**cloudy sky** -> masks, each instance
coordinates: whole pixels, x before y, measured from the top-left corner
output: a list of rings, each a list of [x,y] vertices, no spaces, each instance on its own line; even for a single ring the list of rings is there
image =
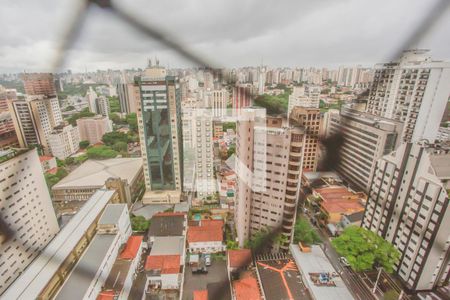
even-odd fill
[[[438,0],[285,0],[116,0],[116,4],[150,25],[155,26],[193,51],[218,66],[232,67],[265,64],[271,66],[332,66],[356,64],[369,65],[389,59],[397,48],[419,24]],[[0,0],[0,73],[28,71],[49,71],[55,59],[56,49],[80,0]],[[163,64],[172,67],[185,67],[193,64],[175,52],[141,34],[103,9],[91,7],[80,30],[80,34],[65,57],[63,68],[78,71],[113,68],[119,69],[145,66],[147,58],[158,56]],[[448,7],[434,27],[415,47],[430,48],[435,59],[450,60],[450,8]]]

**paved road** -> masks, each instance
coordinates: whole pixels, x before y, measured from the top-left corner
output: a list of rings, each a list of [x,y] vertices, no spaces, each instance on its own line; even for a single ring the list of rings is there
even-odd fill
[[[331,244],[328,236],[322,229],[318,228],[318,231],[322,238],[324,251],[330,262],[333,266],[340,274],[344,282],[357,300],[378,300],[367,287],[363,282],[357,273],[350,268],[343,266],[339,261],[339,256]]]

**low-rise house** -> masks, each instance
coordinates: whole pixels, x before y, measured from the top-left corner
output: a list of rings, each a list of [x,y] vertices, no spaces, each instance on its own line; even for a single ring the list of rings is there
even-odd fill
[[[193,223],[196,225],[189,226],[187,234],[188,250],[192,253],[213,253],[225,251],[225,246],[223,243],[223,232],[224,222],[221,220],[201,220]]]
[[[145,265],[145,270],[147,277],[147,282],[146,286],[151,289],[179,289],[181,284],[183,273],[183,269],[184,261],[183,263],[180,255],[155,255],[153,256],[149,255],[146,260]]]
[[[40,163],[44,173],[47,172],[52,169],[57,168],[57,165],[56,158],[52,156],[39,156]]]
[[[344,228],[354,225],[356,226],[360,226],[363,218],[364,212],[365,211],[360,211],[352,213],[342,215],[341,219],[341,223]]]
[[[187,214],[183,212],[163,212],[155,214],[152,218],[150,226],[148,232],[148,244],[152,245],[156,237],[182,236],[185,236],[186,232],[187,220]]]
[[[239,300],[262,299],[259,285],[256,276],[252,258],[251,249],[239,249],[237,250],[227,250],[227,269],[230,282],[232,287],[231,292],[233,300]]]

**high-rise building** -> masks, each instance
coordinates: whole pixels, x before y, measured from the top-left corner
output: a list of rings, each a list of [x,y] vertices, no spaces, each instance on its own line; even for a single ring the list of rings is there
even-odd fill
[[[175,203],[180,201],[183,181],[182,139],[181,116],[181,99],[178,78],[174,76],[166,76],[166,70],[157,63],[155,66],[149,65],[142,76],[136,78],[136,83],[140,91],[140,101],[137,114],[140,140],[143,159],[146,190],[143,200],[144,203]]]
[[[249,84],[237,84],[237,85],[233,87],[232,103],[233,113],[234,115],[239,114],[241,109],[243,108],[252,106],[253,104],[252,98],[255,93],[253,86]]]
[[[403,142],[414,142],[426,139],[430,142],[434,142],[438,132],[439,126],[450,92],[450,62],[432,61],[428,50],[406,50],[398,61],[377,65],[372,86],[368,97],[367,112],[379,116],[404,122],[402,138]]]
[[[394,152],[378,160],[371,184],[362,226],[374,232],[394,245],[402,253],[399,262],[395,265],[395,270],[408,289],[415,291],[420,290],[430,290],[438,286],[448,284],[450,279],[450,214],[448,194],[450,187],[450,153],[446,150],[418,144],[407,143],[402,145]]]
[[[19,141],[20,147],[25,148],[29,146],[38,144],[42,145],[45,153],[50,153],[50,149],[48,143],[48,138],[53,128],[62,124],[63,122],[62,116],[57,97],[49,98],[45,96],[28,96],[26,99],[8,101],[8,105],[13,121],[15,130]]]
[[[5,226],[11,231],[11,236],[4,236],[2,231],[0,250],[0,295],[18,277],[33,260],[39,254],[58,232],[59,228],[48,189],[43,174],[36,149],[15,151],[9,150],[0,154],[0,188],[2,192],[0,198],[1,216]]]
[[[65,159],[71,155],[76,153],[79,149],[80,136],[79,133],[78,128],[71,125],[66,126],[62,125],[60,126],[54,127],[48,138],[48,142],[52,155],[56,157],[61,160]]]
[[[122,84],[118,84],[117,87],[119,101],[120,105],[120,109],[121,113],[129,114],[131,113],[135,113],[137,112],[137,108],[136,104],[139,100],[139,90],[134,84],[128,83],[124,83]]]
[[[97,93],[93,90],[91,86],[90,85],[89,89],[86,94],[86,98],[88,103],[89,111],[93,113],[98,114],[97,106],[96,101],[97,97]]]
[[[101,116],[96,116],[92,117],[86,117],[77,119],[77,125],[81,141],[88,141],[92,144],[95,144],[101,141],[104,134],[112,131],[112,122],[107,117]]]
[[[262,66],[258,68],[258,82],[257,80],[258,94],[260,95],[264,94],[265,89],[266,75],[266,67],[265,67]]]
[[[25,93],[28,95],[43,95],[49,97],[56,96],[56,91],[54,83],[54,78],[53,74],[49,73],[25,73],[20,76],[24,85]]]
[[[221,117],[226,116],[227,112],[228,93],[226,89],[214,89],[216,90],[207,91],[205,97],[205,107],[212,109],[213,117]]]
[[[109,117],[110,111],[110,104],[108,99],[104,96],[100,96],[95,99],[96,106],[96,112],[101,115],[105,117]]]
[[[369,189],[371,181],[371,175],[375,168],[377,160],[383,156],[393,151],[399,146],[403,125],[401,122],[384,118],[355,110],[348,106],[343,106],[340,113],[330,114],[328,135],[342,135],[342,143],[339,155],[340,159],[336,168],[340,175],[346,180],[355,188],[365,191]]]
[[[319,144],[319,139],[321,131],[322,123],[322,115],[319,108],[314,108],[300,107],[296,106],[298,107],[294,107],[289,117],[289,121],[291,125],[297,126],[305,128],[305,134],[303,162],[303,170],[308,171],[316,171],[318,164],[320,151]]]
[[[9,112],[5,111],[0,111],[0,150],[4,150],[8,149],[12,147],[18,147],[19,145],[17,137],[15,132],[14,125],[13,121]]]
[[[298,106],[302,107],[313,108],[319,108],[320,102],[320,87],[312,86],[306,86],[308,87],[300,86],[294,87],[291,95],[289,95],[288,110],[288,115],[289,117],[294,107]]]
[[[9,110],[8,109],[8,103],[7,105],[8,100],[13,100],[17,99],[17,93],[15,89],[6,89],[2,86],[0,84],[0,112]]]
[[[243,245],[246,240],[258,231],[265,229],[271,230],[280,228],[281,234],[286,237],[288,241],[292,242],[302,169],[302,161],[305,139],[304,128],[285,126],[283,118],[268,118],[266,123],[266,118],[262,116],[254,109],[243,109],[237,125],[236,163],[237,185],[235,211],[235,221],[239,245]],[[288,245],[282,245],[285,249]]]

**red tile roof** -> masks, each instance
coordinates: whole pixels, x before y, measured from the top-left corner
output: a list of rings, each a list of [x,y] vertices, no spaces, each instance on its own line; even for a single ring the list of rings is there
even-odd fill
[[[130,236],[124,249],[118,258],[128,260],[133,260],[136,256],[141,245],[142,244],[143,236],[139,235],[137,236]]]
[[[251,250],[249,249],[240,249],[236,250],[228,250],[228,255],[229,263],[230,267],[235,268],[245,267],[251,263],[252,256],[251,254]]]
[[[208,300],[208,291],[206,290],[195,290],[193,293],[193,300]]]
[[[160,270],[161,274],[176,274],[180,272],[180,255],[157,255],[153,256],[147,256],[146,262],[145,265],[145,270]]]
[[[182,216],[186,214],[187,213],[181,212],[161,212],[154,215],[155,216]]]
[[[100,292],[96,299],[97,300],[114,300],[115,292],[113,291],[103,291],[101,292]]]
[[[201,220],[198,226],[191,226],[188,228],[187,237],[188,243],[197,242],[210,242],[223,241],[223,227],[224,223],[223,220]]]
[[[57,167],[50,169],[46,171],[46,173],[55,175],[57,173],[58,169],[58,167]]]
[[[251,273],[244,273],[240,279],[232,282],[236,298],[236,300],[255,300],[262,299],[257,280]]]
[[[39,158],[40,162],[47,161],[52,159],[55,157],[49,156],[39,156]]]
[[[319,194],[323,201],[322,200],[321,206],[327,211],[331,213],[349,213],[364,210],[364,206],[360,203],[361,195],[350,191],[345,187],[327,187],[313,190],[318,194]]]

